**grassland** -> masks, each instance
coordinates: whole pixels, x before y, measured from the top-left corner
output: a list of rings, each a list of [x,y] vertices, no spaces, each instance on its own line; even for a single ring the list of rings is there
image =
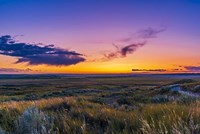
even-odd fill
[[[179,85],[185,92],[189,92],[199,94],[200,76],[198,75],[146,75],[124,76],[93,76],[77,75],[72,76],[60,75],[0,75],[0,133],[16,133],[22,134],[35,133],[33,134],[42,133],[68,134],[75,133],[79,134],[91,133],[95,133],[99,134],[103,133],[110,134],[120,133],[151,134],[185,134],[189,133],[193,134],[200,133],[200,102],[199,97],[181,94],[181,92],[170,90],[171,85]]]

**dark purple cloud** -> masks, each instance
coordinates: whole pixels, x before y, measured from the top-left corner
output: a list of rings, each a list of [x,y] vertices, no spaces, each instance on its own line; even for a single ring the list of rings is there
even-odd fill
[[[187,71],[196,72],[200,72],[200,66],[184,66],[184,67]]]
[[[121,48],[120,53],[123,57],[126,57],[127,54],[132,54],[134,52],[140,47],[144,46],[146,43],[147,42],[143,42],[143,43],[132,44],[125,46]]]
[[[180,68],[176,68],[172,69],[172,71],[182,71],[184,69]]]
[[[31,72],[34,71],[29,68],[23,69],[9,68],[0,68],[0,73],[13,73],[26,72]]]
[[[103,61],[104,60],[111,60],[115,58],[118,58],[119,56],[118,50],[117,52],[112,52],[105,54],[104,55]]]
[[[10,35],[6,35],[4,36],[0,36],[0,54],[2,55],[6,55],[16,57],[18,58],[18,61],[15,63],[20,63],[24,62],[29,64],[32,65],[38,65],[43,64],[50,65],[54,65],[58,66],[63,65],[70,65],[77,64],[77,63],[85,61],[85,58],[81,57],[84,55],[78,53],[74,51],[71,51],[55,47],[54,45],[42,45],[38,44],[20,43],[16,42]]]
[[[168,70],[165,69],[132,69],[133,72],[164,72]]]
[[[145,45],[146,43],[147,42],[144,42],[140,43],[136,43],[128,45],[121,47],[114,45],[116,50],[112,52],[106,53],[104,54],[103,61],[106,61],[121,57],[125,57],[129,54],[130,54],[134,53],[137,49]]]

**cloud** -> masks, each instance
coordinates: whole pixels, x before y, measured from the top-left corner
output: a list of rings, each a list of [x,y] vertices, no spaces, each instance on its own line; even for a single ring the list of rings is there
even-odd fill
[[[165,69],[132,69],[133,72],[164,72],[168,70]]]
[[[0,68],[0,73],[14,73],[27,72],[32,72],[33,70],[29,68],[25,69],[21,69],[11,68]]]
[[[125,42],[129,42],[134,38],[130,37],[126,37],[126,38],[121,39],[118,41]]]
[[[152,38],[156,38],[158,34],[163,32],[166,31],[167,28],[165,27],[157,28],[157,29],[150,27],[149,27],[145,29],[142,29],[138,31],[135,33],[130,34],[128,37],[125,37],[119,40],[119,42],[127,43],[132,41],[135,40],[141,39],[146,40]]]
[[[58,48],[53,45],[46,45],[36,44],[22,43],[16,42],[10,35],[6,35],[4,36],[0,36],[0,54],[2,55],[6,55],[14,57],[18,57],[16,58],[18,59],[16,63],[27,63],[30,65],[38,65],[42,64],[59,66],[61,65],[66,66],[76,64],[85,61],[85,58],[81,57],[84,55],[78,53],[74,51],[70,51],[65,49]]]
[[[176,68],[172,69],[172,71],[182,71],[184,69],[180,68]]]
[[[126,57],[127,54],[130,54],[134,52],[140,47],[144,46],[146,43],[147,42],[141,42],[143,43],[132,44],[125,46],[121,48],[120,53],[123,57]]]
[[[200,66],[184,66],[184,67],[187,71],[196,72],[200,72]]]
[[[157,37],[157,33],[158,34],[165,31],[166,29],[166,27],[161,28],[159,29],[155,29],[151,27],[148,28],[144,29],[143,29],[137,32],[139,38],[148,39],[152,38],[156,38]]]
[[[102,59],[103,61],[110,60],[115,59],[113,58],[118,58],[119,57],[119,53],[117,52],[112,52],[108,53],[107,54],[105,53],[103,58]]]
[[[120,42],[128,44],[129,45],[122,45],[121,47],[117,45],[113,44],[116,50],[114,51],[108,52],[103,54],[104,57],[100,59],[102,60],[100,61],[108,61],[117,58],[121,57],[121,58],[125,57],[129,54],[131,54],[133,53],[141,47],[142,47],[147,44],[148,39],[152,38],[156,38],[158,34],[165,31],[166,29],[166,27],[161,28],[157,29],[150,27],[149,28],[143,29],[135,33],[136,34],[119,40]],[[133,40],[136,40],[138,38],[143,40],[138,43],[133,43]]]
[[[106,53],[104,53],[104,57],[101,59],[104,61],[106,61],[121,57],[125,57],[129,54],[131,54],[137,50],[139,48],[145,45],[146,43],[147,42],[143,42],[141,43],[136,43],[120,47],[114,44],[112,45],[114,46],[116,50],[112,52]]]

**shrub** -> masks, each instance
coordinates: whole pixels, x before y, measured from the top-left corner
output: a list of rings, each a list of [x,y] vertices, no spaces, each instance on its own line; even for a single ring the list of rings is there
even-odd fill
[[[19,101],[19,99],[15,97],[12,97],[11,100],[14,101]]]
[[[89,99],[90,102],[102,104],[104,103],[104,99],[101,97],[97,97]]]
[[[0,126],[0,134],[6,134],[6,133]]]
[[[8,132],[12,132],[14,129],[15,124],[14,122],[18,117],[20,114],[20,112],[18,110],[14,109],[8,109],[10,110],[6,109],[0,109],[0,125],[2,129]]]
[[[41,110],[48,111],[57,111],[68,110],[68,112],[71,108],[71,106],[66,102],[61,102],[63,103],[50,105],[48,107],[48,105],[44,108]]]
[[[26,94],[23,99],[24,100],[37,100],[38,98],[39,97],[35,94],[31,93],[32,94]]]
[[[162,94],[169,93],[171,88],[172,87],[166,86],[161,88],[159,93]]]
[[[194,91],[196,92],[200,92],[200,85],[198,85],[194,87]]]
[[[174,97],[165,95],[157,95],[153,97],[152,96],[151,102],[156,103],[164,103],[169,102],[174,100]]]
[[[185,96],[180,96],[177,100],[178,103],[185,104],[189,104],[194,102],[199,98],[195,97],[189,96],[183,95]]]
[[[197,82],[195,80],[191,79],[184,79],[177,81],[172,84],[179,84],[192,83]]]
[[[128,98],[124,97],[122,97],[117,100],[117,101],[119,105],[126,105],[124,104],[128,105],[131,105],[130,99],[129,101]]]
[[[35,107],[29,107],[24,111],[22,115],[16,122],[16,131],[13,133],[22,134],[44,134],[53,133],[53,118],[52,118],[44,113],[40,111]]]

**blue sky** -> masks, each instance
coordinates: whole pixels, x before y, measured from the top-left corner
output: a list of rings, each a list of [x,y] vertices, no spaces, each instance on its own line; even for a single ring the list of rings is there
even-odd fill
[[[156,65],[159,69],[160,67],[168,68],[177,62],[174,61],[183,61],[177,63],[183,66],[198,66],[200,55],[198,52],[200,40],[199,39],[200,33],[199,29],[200,25],[200,0],[117,0],[0,0],[0,14],[1,18],[0,25],[0,36],[7,35],[14,37],[18,35],[15,40],[25,43],[30,43],[34,44],[41,43],[48,45],[53,44],[57,47],[70,50],[85,55],[84,60],[88,61],[101,58],[102,53],[109,51],[113,51],[113,43],[124,46],[129,44],[123,44],[120,40],[134,35],[139,31],[150,28],[159,30],[160,29],[165,28],[164,32],[154,39],[147,40],[150,45],[145,45],[141,51],[137,51],[133,53],[128,57],[124,58],[123,67],[128,68],[125,66],[131,64],[137,68],[144,68],[146,64],[137,62],[140,60],[150,60],[144,57],[152,57],[152,61],[147,68],[156,68],[154,65],[156,61],[161,63]],[[156,55],[154,53],[160,51],[164,53],[161,57],[166,61],[168,65],[162,67],[162,63],[156,59]],[[135,38],[130,44],[134,43],[139,41]],[[24,65],[21,65],[20,68],[28,68]],[[136,58],[135,62],[131,61],[131,58]],[[169,58],[167,59],[166,53],[170,54]],[[117,64],[115,60],[115,63],[111,62],[106,64]],[[33,68],[38,68],[36,66],[27,66]],[[66,66],[64,70],[68,70],[68,66]],[[148,52],[151,56],[146,56]],[[173,63],[168,63],[173,59]],[[3,63],[9,65],[12,63]],[[188,62],[189,58],[192,61]],[[95,70],[97,68],[91,68]]]

